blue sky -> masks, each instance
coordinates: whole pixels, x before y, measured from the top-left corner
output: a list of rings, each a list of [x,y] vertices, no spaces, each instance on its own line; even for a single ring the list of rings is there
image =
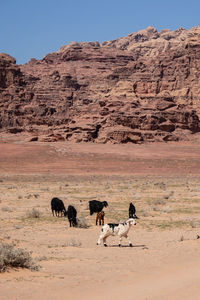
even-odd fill
[[[188,29],[200,25],[200,0],[137,0],[98,0],[37,0],[33,1],[29,0],[0,0],[0,52],[8,53],[16,58],[19,65],[29,61],[32,58],[41,59],[48,53],[56,51],[62,46],[67,44],[71,41],[97,41],[101,42],[118,38],[145,28],[150,25],[156,27],[158,31],[167,28],[173,30],[177,29],[181,27]]]

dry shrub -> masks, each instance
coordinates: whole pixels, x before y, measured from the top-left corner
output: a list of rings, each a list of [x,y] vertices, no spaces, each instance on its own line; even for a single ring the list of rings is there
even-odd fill
[[[200,221],[196,220],[192,220],[194,219],[192,218],[189,223],[191,224],[189,225],[193,228],[199,228],[200,226]]]
[[[13,244],[9,244],[5,243],[0,245],[0,272],[4,272],[6,269],[11,268],[19,268],[19,267],[23,268],[27,268],[31,270],[38,270],[39,268],[40,267],[36,266],[29,253],[29,252],[19,248],[15,249]]]
[[[45,256],[40,256],[40,257],[36,259],[39,261],[47,261],[49,259]]]
[[[159,212],[160,210],[161,209],[155,206],[152,206],[152,210],[155,211]]]
[[[174,191],[170,191],[166,192],[163,196],[164,199],[166,200],[170,198],[174,195]]]
[[[39,210],[35,208],[34,207],[31,211],[27,211],[27,218],[40,218],[41,215]]]
[[[80,247],[82,244],[80,241],[72,238],[69,243],[69,246],[74,247]]]
[[[154,201],[153,204],[156,205],[165,205],[166,203],[167,202],[163,199],[158,199]]]
[[[150,215],[148,211],[141,210],[139,214],[141,217],[148,217]]]
[[[7,207],[2,207],[1,210],[5,212],[12,212],[13,210],[11,208]]]
[[[173,210],[169,207],[165,207],[161,210],[165,213],[171,213],[172,211]]]
[[[166,184],[162,182],[158,182],[153,184],[155,185],[153,186],[158,186],[160,189],[165,190],[166,190]]]
[[[77,227],[80,228],[89,228],[89,226],[85,217],[81,217],[77,219]]]

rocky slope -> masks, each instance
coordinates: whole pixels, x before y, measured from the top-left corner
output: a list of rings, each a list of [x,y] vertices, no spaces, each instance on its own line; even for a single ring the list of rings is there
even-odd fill
[[[103,42],[100,46],[99,42],[83,43],[77,43],[73,42],[54,53],[47,54],[41,61],[33,59],[25,65],[17,66],[13,57],[0,53],[0,131],[15,133],[24,131],[29,132],[33,140],[55,141],[60,140],[82,141],[123,143],[131,142],[136,143],[159,141],[170,141],[187,140],[200,131],[200,83],[199,79],[200,69],[200,26],[189,30],[180,29],[175,31],[165,30],[158,32],[153,26],[114,41]]]

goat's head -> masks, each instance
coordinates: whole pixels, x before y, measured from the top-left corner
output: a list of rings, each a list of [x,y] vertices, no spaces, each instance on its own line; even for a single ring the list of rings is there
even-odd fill
[[[138,216],[134,214],[133,217],[135,219],[139,219],[139,217]]]
[[[136,225],[136,220],[134,218],[131,218],[127,221],[125,222],[128,223],[131,225]]]
[[[102,202],[104,207],[107,207],[108,205],[107,201],[104,201]]]

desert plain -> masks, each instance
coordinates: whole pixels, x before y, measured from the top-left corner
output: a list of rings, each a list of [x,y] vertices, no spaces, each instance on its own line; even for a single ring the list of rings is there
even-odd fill
[[[0,274],[0,300],[51,299],[89,300],[96,299],[153,300],[200,299],[200,239],[196,239],[200,231],[200,141],[155,143],[145,145],[125,144],[118,145],[108,144],[59,142],[54,143],[36,142],[27,142],[26,137],[2,135],[0,141],[0,243],[10,243],[29,252],[39,268],[37,272],[26,269],[9,269]],[[109,206],[105,210],[105,222],[118,222],[127,220],[129,203],[133,202],[136,207],[138,218],[137,225],[131,228],[129,235],[133,244],[132,248],[128,247],[127,241],[123,239],[123,247],[119,248],[117,236],[108,238],[108,248],[96,245],[101,228],[95,225],[95,215],[89,216],[88,201],[93,199],[108,202]],[[68,219],[53,217],[50,208],[50,201],[54,196],[62,199],[66,207],[70,204],[76,207],[79,219],[89,226],[86,228],[70,228]],[[39,217],[34,217],[33,210],[39,211]]]

